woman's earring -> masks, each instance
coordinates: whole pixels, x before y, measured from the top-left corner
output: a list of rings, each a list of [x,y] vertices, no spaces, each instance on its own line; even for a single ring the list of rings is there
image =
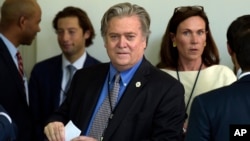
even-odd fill
[[[173,42],[173,47],[176,47],[177,46],[175,42]]]

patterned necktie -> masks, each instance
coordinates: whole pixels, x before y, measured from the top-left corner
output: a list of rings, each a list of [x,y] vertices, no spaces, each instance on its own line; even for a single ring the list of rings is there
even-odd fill
[[[17,51],[16,56],[17,56],[18,64],[18,68],[20,76],[23,78],[24,74],[23,69],[23,63],[21,55],[19,51]]]
[[[107,125],[108,119],[112,111],[115,107],[116,101],[117,103],[117,98],[119,93],[120,85],[120,75],[118,72],[115,76],[115,80],[113,85],[113,89],[110,91],[110,95],[109,93],[104,100],[104,101],[100,107],[100,108],[97,113],[93,122],[92,126],[90,130],[89,136],[93,137],[99,140],[102,136],[102,134],[104,130]],[[113,105],[112,106],[112,107],[109,106]]]
[[[119,92],[120,86],[120,75],[118,72],[115,76],[115,80],[113,85],[113,89],[111,91],[111,102],[112,108],[110,109],[114,109],[116,104]]]

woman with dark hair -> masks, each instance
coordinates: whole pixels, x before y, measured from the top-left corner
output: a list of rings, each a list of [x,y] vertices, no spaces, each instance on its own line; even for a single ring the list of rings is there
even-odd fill
[[[204,92],[230,84],[236,80],[236,76],[231,69],[225,66],[219,64],[219,55],[217,47],[213,38],[210,30],[208,18],[202,6],[184,6],[175,8],[173,15],[170,20],[162,40],[160,54],[160,61],[157,65],[158,68],[171,75],[180,81],[184,85],[185,91],[185,99],[187,118],[190,110],[190,106],[192,102],[194,97]],[[185,131],[188,122],[185,122],[183,130]]]

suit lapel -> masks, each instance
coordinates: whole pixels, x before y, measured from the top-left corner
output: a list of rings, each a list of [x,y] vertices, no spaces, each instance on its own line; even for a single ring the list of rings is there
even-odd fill
[[[91,76],[92,77],[91,84],[93,85],[89,85],[93,88],[88,88],[88,92],[86,92],[84,93],[88,96],[81,95],[88,99],[84,99],[84,103],[83,101],[82,104],[80,111],[87,111],[85,112],[81,112],[81,115],[76,117],[80,124],[80,128],[82,129],[86,129],[81,133],[84,134],[85,134],[87,128],[89,123],[89,121],[95,108],[97,102],[101,93],[107,74],[109,70],[109,65],[110,64],[106,63],[102,65],[98,65],[97,67],[92,68],[91,74],[92,73],[96,74],[95,75],[93,78],[92,75],[88,75]],[[88,77],[89,76],[85,74],[83,75],[87,77]],[[75,76],[78,77],[82,77],[80,74],[79,76]],[[78,82],[76,82],[80,85],[83,85]],[[73,81],[75,80],[71,81],[74,83]],[[85,78],[87,79],[89,78]],[[82,91],[81,89],[80,91]],[[85,91],[84,89],[83,91]]]
[[[122,97],[115,110],[113,119],[111,121],[109,124],[109,126],[106,131],[105,135],[105,137],[108,141],[110,137],[115,131],[124,119],[126,116],[129,110],[131,110],[129,105],[133,105],[133,104],[139,93],[143,88],[146,84],[148,80],[147,78],[150,74],[149,67],[149,62],[148,62],[144,59],[141,65],[138,69],[134,75],[134,76],[126,89]]]
[[[25,89],[24,86],[22,78],[19,75],[19,73],[17,68],[11,56],[11,55],[8,50],[6,45],[4,43],[2,39],[0,37],[0,55],[2,59],[6,66],[6,69],[8,69],[10,73],[10,77],[13,77],[13,81],[15,81],[18,89],[22,95],[21,97],[26,101]]]

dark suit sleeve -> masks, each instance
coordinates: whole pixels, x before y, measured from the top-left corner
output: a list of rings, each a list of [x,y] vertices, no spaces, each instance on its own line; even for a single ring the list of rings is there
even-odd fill
[[[156,113],[154,122],[155,126],[154,136],[153,138],[161,140],[177,141],[180,140],[185,117],[185,113],[184,96],[184,90],[182,86],[177,83],[176,82],[174,86],[173,84],[169,90],[165,93],[165,98],[164,96],[161,103],[159,106],[158,112]]]
[[[209,120],[207,114],[208,114],[204,108],[204,103],[203,103],[201,98],[199,96],[195,98],[192,104],[188,126],[187,132],[186,139],[185,141],[209,141],[210,139],[209,124]]]
[[[31,110],[34,123],[35,140],[38,141],[44,141],[45,135],[43,131],[44,129],[45,124],[44,123],[46,120],[54,110],[58,104],[54,101],[59,100],[59,99],[56,99],[58,95],[58,98],[59,98],[60,94],[60,80],[57,79],[61,72],[60,73],[61,67],[57,69],[60,64],[58,64],[62,61],[60,60],[61,56],[57,56],[51,59],[47,60],[46,60],[35,65],[32,70],[29,81],[29,106]],[[55,65],[52,67],[51,63]]]
[[[32,112],[32,118],[34,119],[35,123],[35,135],[37,140],[39,139],[40,141],[43,140],[43,135],[44,137],[43,130],[43,122],[42,120],[44,116],[42,114],[41,107],[40,109],[41,105],[42,107],[41,98],[39,99],[40,94],[39,92],[38,83],[37,85],[38,80],[37,79],[39,74],[37,70],[38,70],[36,66],[32,70],[29,82],[29,98],[30,108]]]
[[[14,124],[11,124],[9,120],[3,115],[0,115],[0,141],[4,141],[11,140],[11,141],[15,139],[15,135]],[[6,112],[0,104],[0,113],[3,112],[1,113],[5,113],[7,114]]]

